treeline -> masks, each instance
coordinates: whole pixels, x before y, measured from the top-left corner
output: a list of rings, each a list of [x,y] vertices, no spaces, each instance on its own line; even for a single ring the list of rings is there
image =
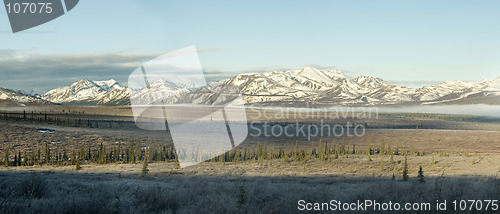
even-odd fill
[[[112,128],[115,126],[123,127],[124,126],[122,121],[107,120],[92,120],[87,118],[77,117],[77,114],[69,114],[65,113],[55,114],[47,114],[47,112],[35,112],[33,111],[29,112],[23,111],[23,113],[0,113],[2,119],[6,120],[25,121],[31,122],[45,123],[59,126],[76,127],[98,128],[103,127],[108,128]]]
[[[415,155],[419,156],[424,155],[424,151],[419,151],[414,148],[412,142],[408,149],[400,149],[399,144],[393,147],[390,142],[386,143],[384,139],[382,139],[379,146],[377,147],[368,142],[368,145],[361,149],[359,149],[354,145],[346,145],[345,140],[340,143],[332,142],[330,143],[325,141],[319,140],[319,142],[311,142],[311,148],[299,148],[299,142],[292,143],[288,149],[280,147],[279,149],[269,149],[266,140],[263,144],[259,143],[253,148],[248,147],[248,145],[243,148],[238,147],[231,151],[217,157],[210,159],[211,162],[228,162],[251,161],[258,161],[278,159],[285,162],[298,161],[304,161],[312,159],[318,159],[324,161],[328,161],[343,158],[347,158],[352,155],[366,155],[371,162],[371,155],[383,155],[390,156],[390,160],[393,161],[393,155]],[[188,152],[182,149],[179,153],[179,158],[194,161],[198,159],[199,153],[194,150]]]
[[[46,144],[43,151],[39,149],[33,150],[29,155],[27,152],[21,153],[20,149],[14,156],[13,161],[7,149],[4,153],[3,166],[23,166],[46,165],[58,165],[62,166],[67,165],[77,165],[83,163],[108,164],[111,163],[135,163],[144,160],[147,154],[147,160],[155,162],[164,161],[175,161],[176,155],[173,146],[168,147],[166,146],[158,146],[153,148],[141,146],[134,144],[130,144],[128,147],[122,148],[122,143],[109,149],[101,143],[97,150],[90,147],[85,148],[83,147],[69,152],[65,149],[62,151],[51,151],[49,144]]]
[[[142,146],[137,143],[132,143],[127,146],[121,143],[107,148],[102,142],[97,148],[87,147],[83,147],[70,151],[65,150],[59,151],[51,151],[49,144],[46,144],[42,151],[38,148],[32,150],[30,154],[25,151],[23,154],[20,149],[11,160],[8,150],[4,151],[3,165],[8,166],[58,165],[73,165],[89,163],[98,164],[121,163],[135,163],[144,161],[146,157],[148,162],[164,162],[177,161],[177,159],[188,160],[194,161],[199,160],[200,151],[187,151],[183,149],[177,152],[173,146]],[[261,163],[265,160],[280,160],[285,162],[300,161],[306,161],[312,159],[318,159],[322,161],[329,161],[339,159],[348,158],[353,155],[366,155],[368,161],[372,161],[372,155],[379,155],[390,156],[390,161],[394,162],[393,155],[424,155],[424,152],[415,150],[411,142],[409,149],[400,149],[398,144],[394,148],[390,142],[386,143],[383,138],[378,147],[373,146],[370,142],[360,150],[354,145],[347,145],[343,140],[341,143],[331,142],[311,142],[310,149],[302,147],[300,149],[298,141],[291,143],[288,149],[281,148],[277,149],[270,148],[265,140],[263,144],[259,143],[252,147],[244,146],[244,148],[238,147],[217,157],[209,159],[208,162],[224,162],[258,161]]]

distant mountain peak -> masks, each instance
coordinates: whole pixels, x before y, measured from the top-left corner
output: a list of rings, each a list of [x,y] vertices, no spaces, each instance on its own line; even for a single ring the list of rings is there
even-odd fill
[[[96,104],[117,103],[127,103],[128,101],[124,102],[120,100],[128,97],[129,89],[121,86],[116,81],[112,79],[105,81],[93,81],[86,79],[82,79],[68,86],[64,87],[57,88],[49,91],[42,96],[43,99],[48,100],[55,103],[74,103],[79,104],[81,103],[86,104],[88,103],[98,105]]]
[[[151,88],[162,88],[171,90],[175,90],[177,87],[176,88],[175,84],[170,83],[162,79],[158,79],[152,83],[150,83],[148,87]]]
[[[100,83],[105,84],[109,86],[111,86],[119,83],[115,80],[113,79],[109,79],[111,80],[103,81],[92,81],[95,83]]]
[[[304,67],[303,69],[301,69],[300,73],[304,72],[305,73],[311,72],[316,73],[321,72],[320,70],[312,66],[308,66]]]

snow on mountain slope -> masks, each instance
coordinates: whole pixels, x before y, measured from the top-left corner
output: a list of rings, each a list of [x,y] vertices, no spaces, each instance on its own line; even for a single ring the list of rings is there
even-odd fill
[[[322,71],[312,67],[305,67],[304,69],[298,70],[268,72],[260,74],[256,73],[239,75],[232,79],[220,81],[233,84],[239,87],[245,96],[244,99],[247,103],[265,103],[274,102],[278,103],[301,102],[316,102],[328,104],[337,104],[341,105],[360,104],[366,105],[381,104],[416,103],[430,103],[454,101],[471,97],[500,95],[500,78],[475,82],[465,82],[457,80],[453,81],[446,81],[438,85],[427,86],[420,88],[409,88],[402,86],[391,85],[379,78],[373,77],[362,76],[351,79],[347,77],[341,72],[336,70]]]
[[[52,90],[43,95],[43,99],[56,103],[69,104],[108,105],[120,105],[158,103],[172,104],[177,103],[210,104],[226,104],[231,102],[229,94],[235,93],[243,95],[244,102],[248,104],[278,105],[311,102],[332,105],[366,105],[412,103],[417,104],[431,104],[461,101],[465,103],[467,99],[484,100],[496,99],[493,96],[500,96],[500,77],[496,79],[473,82],[467,82],[455,80],[420,88],[410,88],[390,84],[379,78],[366,76],[361,76],[351,79],[338,70],[320,70],[309,66],[299,70],[279,71],[260,73],[239,74],[232,78],[208,83],[207,86],[182,85],[162,80],[155,81],[146,88],[134,91],[122,86],[114,80],[102,81],[81,80],[68,86]]]
[[[170,104],[175,103],[185,95],[189,92],[186,88],[178,88],[172,84],[160,79],[159,79],[140,91],[132,92],[130,96],[131,104],[135,105],[152,104]]]
[[[282,71],[269,72],[263,73],[263,75],[285,86],[294,88],[302,90],[326,90],[340,85],[340,81],[347,78],[342,72],[338,71],[321,71],[313,67],[309,66],[300,70]]]
[[[370,89],[374,89],[389,85],[389,84],[382,80],[382,79],[374,77],[362,76],[360,76],[355,78],[352,80],[360,86]]]
[[[81,80],[68,86],[51,90],[46,93],[41,97],[44,99],[56,103],[68,104],[70,103],[81,104],[102,105],[112,103],[126,103],[129,101],[123,101],[129,99],[129,89],[121,86],[114,80],[100,81]]]
[[[92,81],[103,89],[107,91],[110,91],[115,89],[122,90],[123,88],[125,88],[118,84],[118,82],[113,79],[111,79],[107,81]]]
[[[500,92],[500,77],[497,78],[493,80],[489,80],[491,81],[486,80],[485,84],[485,88],[482,90],[495,91]]]
[[[47,100],[57,103],[65,103],[74,101],[79,100],[91,99],[97,97],[97,94],[107,92],[105,90],[95,83],[91,81],[87,80],[81,80],[77,82],[65,87],[54,89],[45,93],[42,97]]]
[[[22,103],[49,103],[39,98],[32,96],[25,95],[8,89],[0,88],[0,100],[6,101],[10,101]]]

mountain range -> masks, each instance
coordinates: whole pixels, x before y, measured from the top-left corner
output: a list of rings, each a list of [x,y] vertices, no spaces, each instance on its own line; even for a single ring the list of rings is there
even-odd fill
[[[27,103],[34,103],[47,104],[51,103],[38,97],[28,95],[8,89],[0,88],[0,105],[5,105],[5,104],[9,105],[18,106],[22,106],[26,104]]]
[[[219,104],[227,104],[233,100],[223,95],[241,92],[245,104],[274,105],[296,105],[308,102],[317,104],[334,105],[376,105],[409,104],[481,103],[500,105],[500,77],[492,80],[483,80],[475,82],[466,82],[458,80],[446,81],[440,84],[416,88],[411,88],[390,84],[377,77],[361,76],[354,78],[349,78],[338,70],[320,70],[309,66],[299,70],[279,71],[260,73],[239,74],[232,78],[210,83],[201,88],[192,88],[159,80],[140,91],[134,91],[121,85],[114,80],[100,81],[81,80],[68,86],[54,89],[38,97],[20,94],[6,89],[0,89],[0,100],[15,100],[19,102],[47,102],[70,105],[130,105],[130,99],[134,100],[134,104],[146,104],[152,102],[157,103],[161,101],[166,104],[183,103],[206,104],[210,103]]]
[[[81,80],[68,86],[54,89],[47,92],[40,97],[43,99],[55,103],[70,105],[128,105],[129,103],[130,90],[127,88],[122,86],[115,80],[112,79],[107,81],[99,81]]]

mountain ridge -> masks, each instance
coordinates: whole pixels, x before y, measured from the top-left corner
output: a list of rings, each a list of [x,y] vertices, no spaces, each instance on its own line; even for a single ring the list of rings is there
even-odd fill
[[[162,103],[169,104],[181,103],[204,104],[226,104],[231,101],[221,96],[229,91],[237,90],[242,94],[245,104],[274,105],[291,105],[306,102],[329,105],[368,105],[417,104],[437,104],[462,102],[467,102],[468,99],[477,101],[495,99],[500,96],[500,78],[470,82],[455,80],[450,80],[437,84],[415,88],[411,88],[391,84],[378,77],[360,76],[353,78],[348,78],[341,70],[320,70],[310,65],[301,69],[258,73],[249,73],[239,74],[233,77],[215,82],[210,82],[202,88],[192,88],[188,85],[174,84],[164,80],[152,82],[150,86],[139,91],[134,91],[121,85],[113,79],[105,81],[93,81],[84,79],[63,87],[53,89],[42,95],[41,99],[49,102],[70,105],[130,105],[132,100],[132,104]]]

